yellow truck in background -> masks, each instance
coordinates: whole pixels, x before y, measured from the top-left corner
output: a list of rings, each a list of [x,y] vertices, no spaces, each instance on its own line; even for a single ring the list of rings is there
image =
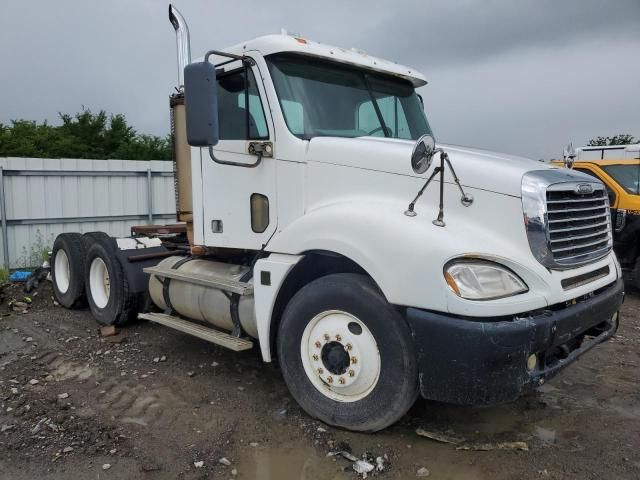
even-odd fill
[[[595,177],[602,181],[606,188],[610,202],[614,242],[614,250],[628,278],[636,288],[640,288],[640,143],[629,145],[599,146],[588,146],[575,149],[572,168]],[[562,161],[553,161],[552,164],[562,166]]]

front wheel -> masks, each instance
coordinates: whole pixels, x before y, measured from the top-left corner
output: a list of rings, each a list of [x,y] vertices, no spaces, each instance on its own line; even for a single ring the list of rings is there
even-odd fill
[[[358,431],[377,431],[394,423],[406,413],[416,399],[418,391],[417,366],[409,328],[406,322],[393,306],[388,303],[374,283],[365,276],[353,274],[333,274],[311,282],[296,294],[285,309],[278,333],[278,354],[284,378],[293,396],[306,412],[328,424]]]

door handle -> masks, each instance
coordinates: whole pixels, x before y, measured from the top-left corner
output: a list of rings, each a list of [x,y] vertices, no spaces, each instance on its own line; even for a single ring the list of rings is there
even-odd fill
[[[213,146],[209,145],[209,154],[212,160],[217,163],[223,165],[235,166],[239,167],[250,168],[255,168],[261,163],[263,156],[262,152],[257,153],[258,157],[254,163],[248,164],[237,162],[227,161],[221,160],[216,158],[213,151]]]

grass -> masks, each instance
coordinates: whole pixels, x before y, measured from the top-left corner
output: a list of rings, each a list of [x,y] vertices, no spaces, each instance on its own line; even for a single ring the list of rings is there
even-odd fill
[[[10,273],[8,269],[4,267],[0,267],[0,285],[2,285],[8,282],[8,280]]]
[[[22,256],[17,260],[21,270],[31,270],[41,266],[43,262],[49,259],[49,252],[54,239],[52,233],[48,243],[46,242],[40,230],[38,228],[35,235],[35,241],[27,249],[26,245],[22,247]]]

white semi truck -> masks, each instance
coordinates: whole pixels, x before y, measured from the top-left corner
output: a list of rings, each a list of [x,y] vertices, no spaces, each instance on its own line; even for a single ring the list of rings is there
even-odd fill
[[[284,33],[257,38],[191,62],[188,29],[183,17],[170,5],[168,14],[177,34],[179,73],[178,91],[170,99],[174,142],[178,225],[136,228],[131,238],[114,239],[103,233],[63,234],[56,239],[52,255],[53,284],[58,302],[69,308],[86,301],[98,323],[121,325],[137,316],[234,350],[247,350],[257,345],[264,363],[277,360],[293,397],[309,414],[329,424],[359,431],[377,431],[400,419],[420,394],[425,398],[460,404],[492,404],[509,401],[540,385],[592,347],[614,335],[624,291],[612,245],[608,198],[602,184],[590,176],[523,158],[452,145],[436,145],[416,88],[427,82],[416,70],[357,51],[334,47]]]

